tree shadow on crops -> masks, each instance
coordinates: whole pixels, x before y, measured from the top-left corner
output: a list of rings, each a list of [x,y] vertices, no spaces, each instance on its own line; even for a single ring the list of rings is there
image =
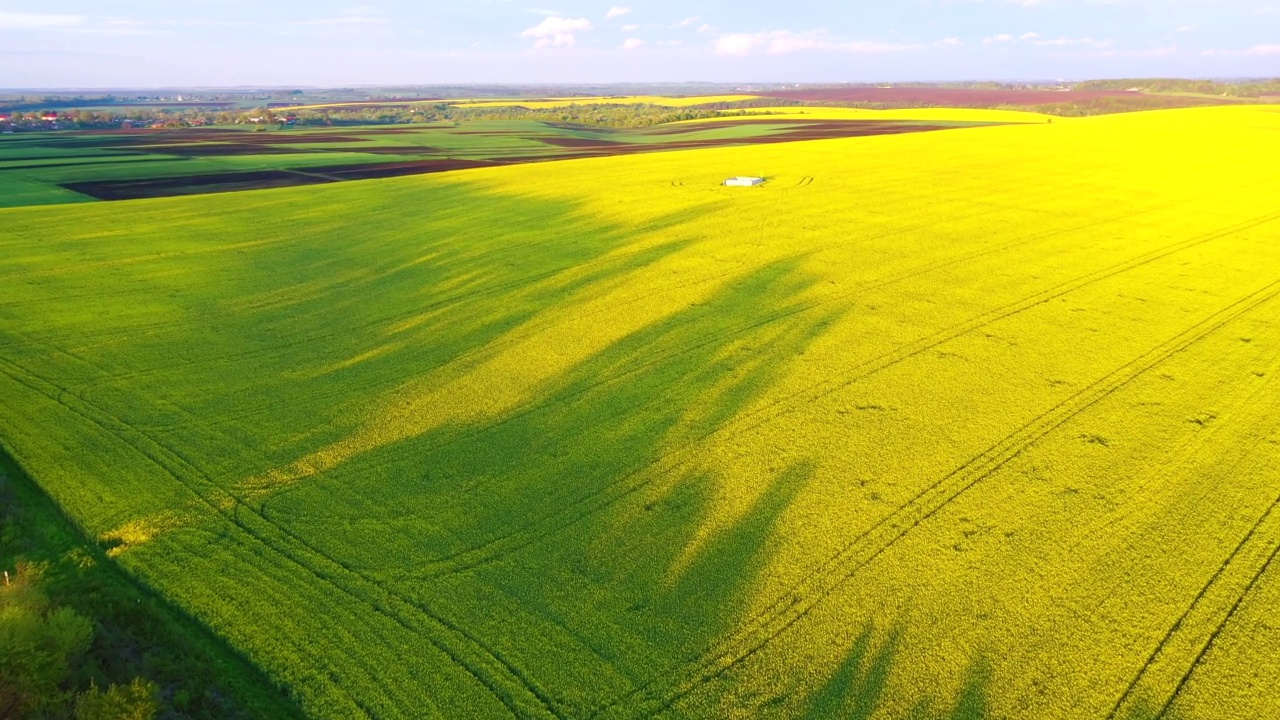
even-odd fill
[[[719,507],[734,481],[697,466],[697,441],[722,428],[771,387],[843,311],[836,309],[803,312],[802,295],[813,283],[796,257],[760,267],[728,283],[711,298],[628,335],[548,384],[533,404],[474,428],[443,427],[375,449],[264,501],[263,512],[323,552],[492,642],[491,651],[543,682],[568,715],[578,714],[696,653],[736,623],[769,559],[777,523],[814,472],[809,460],[780,464],[737,513]]]
[[[167,447],[182,448],[188,460],[216,482],[240,482],[349,435],[376,401],[405,383],[487,346],[570,298],[580,298],[686,248],[690,239],[671,231],[705,212],[696,206],[661,215],[639,227],[607,223],[586,213],[575,202],[510,196],[463,184],[390,184],[354,204],[332,188],[319,189],[315,198],[290,198],[287,212],[276,212],[267,198],[259,208],[206,213],[219,217],[218,231],[244,248],[199,254],[201,261],[160,261],[127,287],[162,308],[142,330],[93,316],[85,318],[85,328],[65,321],[53,335],[34,327],[32,337],[54,347],[78,343],[82,364],[62,371],[69,389]],[[164,221],[175,236],[196,232],[169,216]],[[418,223],[406,218],[406,207],[421,210]],[[494,218],[492,225],[476,221],[479,214]],[[227,201],[210,197],[198,201],[213,204]]]
[[[167,593],[301,695],[305,704],[348,708],[366,703],[377,713],[414,714],[415,706],[459,695],[405,682],[393,659],[423,655],[426,613],[391,623],[384,606],[344,592],[352,575],[335,576],[335,566],[376,576],[406,573],[532,525],[653,457],[666,432],[684,417],[701,418],[679,394],[726,380],[738,363],[714,362],[735,336],[704,337],[748,298],[732,293],[730,305],[694,306],[661,327],[646,328],[544,387],[534,403],[479,427],[446,427],[371,447],[272,503],[225,503],[243,481],[358,432],[366,416],[410,380],[500,343],[542,313],[578,305],[680,251],[694,241],[679,228],[706,211],[697,207],[666,213],[641,226],[602,222],[575,203],[508,196],[461,184],[388,183],[350,208],[333,204],[347,196],[335,190],[192,199],[187,214],[140,207],[137,218],[104,222],[102,233],[133,230],[139,247],[170,248],[145,231],[154,221],[168,239],[194,237],[210,246],[124,265],[110,277],[122,290],[112,306],[139,312],[68,314],[56,324],[34,316],[12,329],[32,341],[5,347],[6,359],[57,380],[88,417],[102,416],[127,431],[100,441],[54,402],[31,408],[27,422],[77,439],[43,455],[31,472],[50,478],[52,495],[90,527],[114,519],[172,513],[173,522],[141,538],[122,555],[162,593]],[[546,655],[537,642],[547,623],[529,621],[530,636],[513,638],[496,613],[527,613],[516,602],[469,605],[465,593],[493,591],[476,582],[420,583],[410,580],[392,592],[439,609],[499,653]],[[742,287],[747,292],[790,291],[784,267]],[[70,282],[92,287],[103,281],[88,262],[67,270]],[[455,678],[467,673],[423,660],[426,676]],[[342,632],[362,636],[339,651],[329,638]],[[280,622],[284,596],[299,604],[290,622]],[[370,623],[334,620],[334,631],[316,631],[325,619],[354,616]],[[652,349],[676,353],[682,360],[650,362]],[[405,207],[421,207],[422,223],[406,222]],[[549,593],[557,576],[531,579]],[[230,243],[196,232],[215,227]],[[561,642],[566,633],[551,625],[549,642]],[[634,404],[645,405],[645,418],[629,413]]]
[[[890,675],[902,661],[899,656],[902,630],[896,627],[877,643],[875,629],[869,625],[859,635],[843,660],[821,688],[809,698],[803,717],[809,720],[866,720],[883,708]],[[969,663],[960,691],[955,697],[926,696],[918,699],[905,716],[915,720],[985,720],[990,717],[988,698],[991,681],[991,669],[988,660],[982,655]]]

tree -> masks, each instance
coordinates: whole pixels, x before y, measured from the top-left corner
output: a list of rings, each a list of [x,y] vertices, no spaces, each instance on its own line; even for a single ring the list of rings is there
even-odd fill
[[[153,720],[158,714],[160,707],[159,689],[155,684],[141,678],[135,678],[128,686],[114,685],[103,691],[95,687],[80,695],[75,707],[75,720]]]
[[[32,716],[64,704],[68,696],[63,687],[71,673],[72,665],[82,657],[89,647],[94,632],[90,621],[68,608],[54,609],[34,584],[39,569],[32,566],[19,567],[16,581],[0,588],[0,718],[18,718]]]

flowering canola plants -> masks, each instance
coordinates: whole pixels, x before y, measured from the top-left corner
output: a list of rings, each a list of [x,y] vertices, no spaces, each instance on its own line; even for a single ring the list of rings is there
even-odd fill
[[[0,440],[77,523],[109,548],[117,562],[226,638],[321,718],[468,717],[1250,718],[1280,716],[1280,304],[1279,109],[1260,106],[1169,111],[934,132],[578,160],[327,186],[0,211]],[[763,173],[761,187],[723,188],[724,177]]]

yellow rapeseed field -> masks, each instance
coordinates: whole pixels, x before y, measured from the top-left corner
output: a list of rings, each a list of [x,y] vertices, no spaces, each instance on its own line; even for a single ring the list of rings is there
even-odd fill
[[[1002,123],[1025,123],[1074,122],[1075,118],[1063,118],[1032,112],[1012,110],[947,108],[911,108],[882,110],[855,108],[827,107],[783,106],[779,107],[754,107],[743,110],[749,117],[772,118],[776,117],[783,120],[861,120]],[[710,124],[725,122],[725,118],[706,118],[683,121],[675,124]]]
[[[1280,108],[1258,106],[1168,111],[1067,120],[999,114],[1015,124],[911,134],[578,160],[317,187],[0,212],[0,404],[0,439],[81,525],[111,546],[118,561],[224,636],[321,717],[1088,718],[1216,720],[1280,717],[1280,173]],[[881,119],[976,120],[983,111],[897,111]],[[724,188],[725,177],[762,173],[761,187]]]

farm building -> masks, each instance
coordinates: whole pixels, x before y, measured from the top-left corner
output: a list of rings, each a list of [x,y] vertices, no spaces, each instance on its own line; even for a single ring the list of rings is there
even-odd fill
[[[727,179],[724,183],[725,186],[736,187],[749,187],[759,185],[764,182],[764,177],[759,177],[739,176]]]

